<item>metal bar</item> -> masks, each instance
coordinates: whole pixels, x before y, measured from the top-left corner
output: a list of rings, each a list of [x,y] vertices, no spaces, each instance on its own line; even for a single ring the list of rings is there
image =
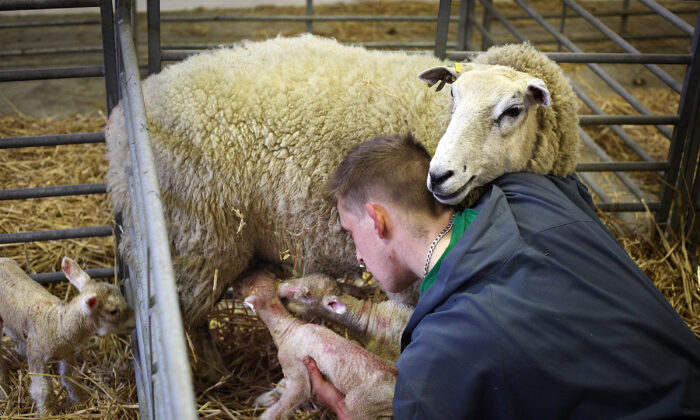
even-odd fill
[[[562,5],[562,10],[560,18],[560,22],[559,31],[563,36],[565,32],[565,26],[567,10],[567,6],[564,2]],[[557,52],[561,52],[562,48],[562,46],[561,42],[557,42]]]
[[[621,181],[638,200],[642,200],[649,201],[649,198],[645,192],[643,192],[627,174],[623,172],[614,172],[613,174]],[[595,142],[586,132],[579,128],[579,133],[582,141],[586,145],[599,157],[606,162],[612,162],[612,160],[608,154],[599,146]]]
[[[49,272],[45,273],[29,274],[29,277],[41,284],[58,283],[69,281],[68,280],[63,272]],[[84,271],[92,278],[113,278],[116,272],[112,266],[107,268],[103,268],[85,269]]]
[[[590,13],[573,0],[563,0],[563,2],[579,14],[589,23],[606,36],[618,46],[628,53],[637,54],[642,53],[601,22]],[[677,92],[681,92],[682,85],[676,81],[673,77],[654,64],[645,64],[644,66],[653,74]]]
[[[620,34],[626,34],[629,15],[626,13],[621,15],[620,24]],[[630,0],[623,0],[623,10],[628,12]]]
[[[160,0],[147,0],[147,16],[148,38],[148,74],[160,73],[162,62],[161,39],[161,31]]]
[[[508,21],[493,5],[490,1],[480,0],[480,2],[485,9],[492,15],[510,32],[520,41],[523,42],[528,39]],[[491,42],[492,44],[495,42]]]
[[[579,122],[580,125],[635,125],[655,125],[666,124],[671,125],[680,123],[680,118],[676,115],[579,115]]]
[[[578,175],[581,179],[594,194],[603,202],[610,202],[611,200],[609,197],[598,183],[596,183],[592,176],[588,173],[578,173]]]
[[[497,44],[495,40],[486,29],[487,28],[484,28],[482,24],[475,20],[471,20],[471,25],[478,30],[482,37],[492,44]],[[451,55],[449,53],[445,55],[448,57]]]
[[[489,9],[485,7],[482,13],[482,26],[484,29],[484,33],[488,33],[490,36],[491,22],[491,16],[489,12]],[[485,51],[494,43],[486,37],[482,37],[481,50]],[[481,0],[482,5],[484,5],[491,2],[493,0]]]
[[[636,16],[656,16],[658,13],[647,10],[628,10],[630,11],[624,10],[612,11],[604,11],[596,12],[597,17]],[[675,14],[692,14],[694,15],[698,13],[698,8],[689,8],[687,9],[675,9],[673,10],[669,9],[669,11]],[[530,16],[526,14],[510,14],[505,17],[510,20],[515,20],[530,19]],[[559,14],[549,13],[551,14],[543,14],[542,17],[546,19],[557,19],[562,16]],[[574,13],[568,13],[566,18],[581,18],[580,16]]]
[[[439,58],[444,59],[446,51],[450,18],[451,0],[440,0],[439,4],[437,20],[435,44],[434,51],[434,55]]]
[[[307,17],[309,17],[313,15],[313,0],[306,0],[306,13]],[[306,32],[311,33],[313,32],[313,20],[307,18],[306,23]]]
[[[4,234],[0,234],[0,244],[11,244],[25,242],[43,241],[58,240],[108,236],[112,236],[112,226],[95,226],[88,227],[65,229],[36,231]]]
[[[666,171],[669,167],[669,162],[639,162],[629,161],[627,162],[582,162],[577,164],[576,169],[577,172],[597,172],[620,171],[630,172],[631,171]]]
[[[0,51],[0,57],[23,56],[58,54],[81,54],[102,52],[102,47],[66,47],[64,48],[43,48],[33,49],[11,50]]]
[[[684,143],[688,141],[688,134],[694,122],[693,118],[697,115],[696,107],[700,93],[700,62],[698,58],[698,49],[700,45],[700,29],[694,33],[691,49],[691,62],[687,68],[679,103],[678,114],[680,118],[680,123],[675,125],[669,148],[668,160],[671,166],[665,175],[660,196],[662,207],[655,215],[657,222],[665,224],[668,220],[680,170],[684,148]],[[697,15],[696,28],[700,23],[700,14]]]
[[[587,67],[590,69],[624,99],[636,110],[641,114],[646,115],[652,115],[652,113],[622,86],[605,72],[597,64],[587,64]],[[581,52],[581,50],[569,40],[560,34],[546,22],[543,19],[534,9],[525,4],[523,0],[512,0],[517,4],[528,14],[534,19],[548,32],[554,37],[558,39],[572,52]],[[670,138],[672,132],[666,127],[656,125],[656,127],[661,133]]]
[[[625,144],[641,158],[646,161],[654,161],[655,159],[641,146],[631,137],[627,133],[624,129],[617,125],[610,125],[609,127],[612,131],[615,134],[622,139]],[[577,95],[584,103],[587,106],[597,115],[607,115],[591,98],[576,85],[572,83],[572,88]]]
[[[139,191],[147,210],[145,227],[148,244],[148,266],[153,288],[159,292],[154,295],[158,309],[156,313],[158,322],[163,328],[158,340],[166,350],[159,354],[159,365],[167,379],[164,384],[168,392],[168,409],[177,414],[177,418],[198,418],[195,402],[190,366],[184,340],[185,336],[175,283],[175,277],[170,253],[168,237],[154,159],[146,126],[146,115],[141,88],[139,72],[130,25],[123,23],[119,25],[120,46],[123,58],[124,72],[128,93],[125,98],[129,105],[134,135],[139,172],[136,176],[140,178],[143,190]]]
[[[68,8],[89,7],[99,6],[99,0],[3,0],[0,4],[0,11],[24,10],[37,9]]]
[[[20,28],[39,27],[64,26],[88,25],[99,24],[101,20],[97,19],[77,19],[75,20],[51,20],[43,21],[21,22],[10,22],[0,23],[0,29],[9,29]]]
[[[80,66],[76,67],[55,68],[37,69],[6,70],[0,71],[0,82],[37,80],[51,79],[70,78],[95,77],[100,77],[104,75],[103,66]]]
[[[661,204],[657,202],[646,203],[646,208],[644,203],[630,202],[604,202],[600,203],[596,203],[596,205],[600,210],[608,212],[645,212],[647,207],[652,212],[657,212],[661,208]]]
[[[340,22],[353,21],[363,21],[367,22],[378,21],[396,21],[419,22],[435,22],[439,19],[433,15],[418,16],[404,15],[387,15],[383,16],[367,15],[316,15],[312,16],[300,15],[278,15],[256,16],[243,16],[218,15],[214,16],[162,16],[161,22],[193,22],[226,21],[262,21],[266,22],[279,21],[285,21],[304,22],[308,21],[317,22],[342,21]],[[456,16],[449,16],[448,20],[458,22],[459,18]]]
[[[547,57],[559,63],[603,63],[626,64],[643,64],[647,63],[666,64],[674,64],[685,65],[689,64],[691,58],[689,54],[643,54],[635,55],[624,53],[606,53],[560,52],[543,52]],[[474,55],[480,53],[479,51],[457,51],[448,53],[449,59],[463,59]]]
[[[11,200],[35,198],[53,197],[75,195],[98,194],[106,193],[106,186],[103,182],[96,184],[84,184],[72,185],[54,186],[31,188],[12,189],[0,190],[0,201],[5,200]]]
[[[116,60],[116,54],[112,0],[100,0],[101,29],[103,56],[106,99],[106,106],[107,114],[109,115],[118,102],[118,94]]]
[[[88,133],[67,134],[55,135],[33,136],[22,137],[0,138],[0,149],[27,147],[54,146],[59,145],[78,144],[99,143],[105,141],[104,132],[92,132]]]
[[[459,20],[457,40],[457,50],[466,50],[470,49],[469,44],[471,37],[471,32],[472,26],[468,23],[471,17],[474,13],[475,0],[460,0],[459,7]]]
[[[682,31],[687,35],[692,37],[694,33],[695,28],[668,10],[652,0],[638,0],[643,4],[654,11],[658,15],[663,18]]]

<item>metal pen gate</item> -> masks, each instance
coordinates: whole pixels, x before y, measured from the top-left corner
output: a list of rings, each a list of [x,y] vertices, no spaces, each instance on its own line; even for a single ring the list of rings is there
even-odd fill
[[[523,0],[514,0],[523,14],[511,15],[499,11],[499,4],[488,0],[466,0],[459,2],[459,16],[450,16],[451,0],[440,0],[437,16],[314,16],[312,0],[306,0],[306,16],[218,16],[210,19],[230,22],[252,20],[304,22],[308,31],[312,31],[314,22],[391,20],[411,22],[436,21],[435,41],[416,43],[365,43],[369,48],[428,48],[436,56],[453,60],[464,60],[471,56],[478,41],[480,50],[497,43],[522,41],[526,38],[513,22],[524,19],[536,22],[548,35],[532,42],[554,42],[570,52],[547,53],[559,63],[584,63],[637,111],[640,115],[606,115],[582,89],[576,86],[575,91],[594,114],[580,116],[581,125],[606,124],[640,157],[638,162],[615,162],[583,131],[582,140],[601,161],[579,163],[577,170],[599,199],[598,205],[602,210],[624,212],[654,211],[657,221],[670,222],[675,228],[684,220],[688,230],[695,214],[700,208],[700,183],[698,179],[698,151],[700,140],[697,126],[700,71],[697,64],[698,33],[693,27],[652,0],[640,0],[647,11],[629,10],[629,0],[623,0],[621,10],[610,14],[621,17],[619,33],[624,34],[630,17],[642,14],[655,15],[671,23],[679,31],[668,36],[692,38],[690,53],[670,54],[642,54],[626,41],[633,38],[620,36],[573,0],[562,0],[562,14],[542,15]],[[144,128],[145,115],[132,26],[133,2],[116,0],[114,21],[111,0],[58,1],[46,0],[8,0],[0,3],[0,10],[52,7],[100,7],[103,39],[104,67],[83,68],[1,71],[0,81],[63,77],[105,76],[108,111],[122,98],[127,122],[133,169],[130,190],[135,226],[124,226],[135,240],[136,266],[122,270],[127,297],[137,310],[137,328],[133,339],[140,410],[144,418],[189,419],[198,417],[174,279],[158,186],[147,134]],[[681,96],[676,115],[654,115],[599,66],[604,63],[642,64]],[[160,71],[163,61],[177,61],[209,45],[161,45],[161,23],[195,21],[200,18],[185,16],[160,16],[159,0],[148,0],[148,71],[152,73]],[[585,39],[573,40],[564,35],[566,24],[573,19],[585,19],[599,34],[590,39],[608,38],[624,52],[617,53],[586,53],[577,45]],[[622,125],[652,124],[670,140],[667,160],[656,161],[623,129]],[[19,199],[71,194],[105,193],[104,184],[0,190],[0,199]],[[112,235],[111,226],[0,235],[0,244],[95,235]],[[86,133],[76,135],[5,139],[0,147],[30,147],[35,145],[62,144],[104,141],[104,133]],[[611,199],[590,174],[602,171],[613,172],[635,199],[621,202]],[[628,174],[632,171],[649,171],[662,174],[664,180],[659,197],[648,197]],[[683,82],[675,80],[657,66],[666,64],[688,66]],[[35,275],[36,280],[60,281],[61,272]],[[96,278],[113,276],[113,269],[87,271]],[[449,22],[458,23],[457,37],[450,36]],[[558,29],[547,20],[559,19]]]

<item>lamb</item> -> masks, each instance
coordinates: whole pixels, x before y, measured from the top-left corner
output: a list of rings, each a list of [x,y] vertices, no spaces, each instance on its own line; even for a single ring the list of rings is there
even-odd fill
[[[213,304],[254,259],[280,264],[296,263],[298,274],[321,273],[335,277],[360,276],[351,238],[341,229],[336,210],[323,197],[322,186],[350,147],[379,135],[411,132],[432,154],[449,123],[450,96],[444,92],[435,95],[414,77],[422,70],[446,64],[433,57],[394,52],[369,51],[312,35],[287,38],[280,37],[262,42],[243,42],[232,48],[223,48],[197,54],[144,80],[143,87],[150,135],[163,199],[180,299],[187,329],[201,364],[193,368],[196,374],[207,382],[220,374],[210,367],[223,365],[210,337],[206,316]],[[105,131],[109,169],[106,180],[115,211],[122,214],[125,225],[131,224],[127,174],[130,163],[122,105],[112,111]],[[551,143],[563,138],[557,118],[552,125],[541,127],[535,136]],[[558,82],[544,78],[552,97],[551,112],[574,121],[577,117],[556,107]],[[132,264],[128,229],[119,247],[120,255]],[[480,72],[484,80],[477,86],[500,82],[487,78],[489,72]],[[538,154],[560,149],[538,145]],[[548,173],[553,169],[538,165],[532,169]],[[476,153],[472,167],[484,164]],[[414,304],[408,296],[390,296]],[[485,53],[496,59],[498,48]],[[553,163],[564,158],[554,152]],[[466,118],[461,110],[455,118]]]
[[[277,419],[286,417],[293,409],[311,397],[311,386],[309,377],[303,362],[304,357],[309,356],[313,358],[324,375],[342,392],[346,395],[345,400],[352,419],[375,419],[392,416],[392,406],[395,382],[398,373],[394,366],[326,328],[315,324],[305,324],[293,316],[287,311],[278,297],[273,279],[263,272],[257,271],[252,274],[241,282],[242,293],[247,296],[243,303],[257,313],[271,333],[274,342],[278,350],[278,358],[284,374],[284,389],[280,388],[263,395],[267,396],[282,391],[278,401],[272,405],[262,414],[261,419]]]
[[[527,43],[492,48],[477,57],[473,63],[458,65],[453,68],[442,66],[422,71],[418,77],[430,86],[440,81],[439,90],[445,83],[453,83],[452,90],[453,101],[451,121],[432,158],[427,183],[428,187],[439,201],[454,205],[460,203],[470,192],[506,173],[524,171],[561,176],[573,174],[578,159],[580,144],[577,114],[578,100],[560,67]]]
[[[295,305],[302,313],[309,312],[335,322],[349,329],[353,336],[357,337],[363,347],[375,354],[394,363],[400,355],[400,345],[401,335],[413,311],[413,307],[397,302],[389,300],[378,302],[359,299],[343,291],[342,284],[327,276],[315,274],[288,280],[280,283],[277,290],[279,298],[292,298],[302,306]]]
[[[48,412],[50,398],[53,394],[52,381],[42,374],[48,373],[47,363],[58,360],[62,386],[66,389],[69,399],[74,402],[81,400],[85,395],[72,379],[75,350],[95,333],[101,336],[113,333],[127,333],[135,327],[134,313],[121,294],[117,286],[102,282],[94,282],[72,259],[64,257],[62,263],[63,272],[80,293],[68,303],[63,302],[29,277],[13,259],[0,257],[0,328],[14,340],[18,353],[27,357],[29,370],[32,374],[30,392],[39,412]],[[0,358],[0,385],[3,391],[0,400],[5,397],[8,381],[4,360]]]

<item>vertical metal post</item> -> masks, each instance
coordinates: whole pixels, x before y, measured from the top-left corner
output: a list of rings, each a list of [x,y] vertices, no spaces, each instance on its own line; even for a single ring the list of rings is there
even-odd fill
[[[113,11],[112,0],[100,0],[100,11],[101,27],[103,50],[105,88],[106,96],[107,115],[109,115],[118,102],[118,86],[116,60],[116,54]]]
[[[306,15],[308,16],[312,16],[313,14],[313,0],[306,0]],[[308,33],[312,33],[313,31],[313,22],[310,18],[309,20],[306,20],[306,32]]]
[[[475,0],[460,0],[459,21],[457,45],[457,49],[461,51],[470,50],[470,42],[473,29],[471,23],[471,19],[473,18],[475,5]]]
[[[627,25],[629,16],[628,13],[630,0],[624,0],[623,3],[623,9],[621,15],[620,27],[619,34],[620,36],[624,36],[626,32]]]
[[[451,0],[440,0],[437,21],[434,55],[440,59],[444,59],[446,55],[447,42],[451,7]]]
[[[492,18],[491,19],[491,14],[488,7],[484,7],[482,25],[486,33],[490,33],[491,22]],[[481,49],[484,51],[488,49],[491,45],[487,36],[482,36],[482,42]],[[482,3],[487,3],[492,6],[492,0],[482,0]]]
[[[160,72],[161,68],[161,57],[162,59],[161,42],[160,15],[160,0],[147,0],[147,13],[148,35],[148,73],[152,74]]]
[[[698,102],[700,98],[700,62],[698,58],[698,52],[700,33],[700,13],[694,31],[691,52],[691,61],[687,68],[680,99],[678,111],[680,122],[674,127],[669,148],[669,168],[662,184],[661,197],[661,206],[656,215],[656,222],[663,223],[668,220],[675,190],[673,186],[678,187],[682,197],[686,191],[683,183],[684,179],[678,180],[684,150],[686,154],[686,161],[689,157],[688,153],[692,150],[690,146],[693,141],[697,141],[697,125],[695,124],[698,112]],[[675,215],[671,225],[678,224],[677,219]],[[691,166],[694,162],[685,162]]]
[[[563,3],[562,6],[562,14],[561,14],[559,31],[564,37],[567,8],[567,7],[566,3]],[[557,40],[557,51],[560,52],[562,51],[562,44],[560,40]]]

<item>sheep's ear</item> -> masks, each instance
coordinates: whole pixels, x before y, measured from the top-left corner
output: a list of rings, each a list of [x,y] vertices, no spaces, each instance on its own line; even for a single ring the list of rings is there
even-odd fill
[[[98,305],[98,296],[94,293],[90,293],[84,296],[81,296],[80,307],[83,314],[88,315],[92,314]]]
[[[80,267],[75,261],[67,257],[64,257],[61,264],[63,272],[72,284],[81,292],[87,284],[91,282],[91,278]]]
[[[445,83],[453,83],[458,78],[460,73],[464,71],[464,65],[460,65],[456,62],[457,68],[453,67],[441,66],[435,67],[425,70],[418,75],[419,79],[427,83],[429,87],[430,87],[439,82],[439,84],[435,91],[439,91],[443,88]]]
[[[332,312],[342,315],[347,311],[346,305],[338,300],[338,296],[331,295],[324,297],[323,302],[324,307],[325,307]]]
[[[252,295],[247,297],[246,297],[244,301],[244,305],[251,309],[254,314],[256,314],[256,311],[259,306],[259,299],[256,295]]]
[[[544,106],[549,106],[551,102],[551,97],[549,92],[544,81],[538,78],[530,80],[526,88],[526,94],[528,98],[535,103]]]

